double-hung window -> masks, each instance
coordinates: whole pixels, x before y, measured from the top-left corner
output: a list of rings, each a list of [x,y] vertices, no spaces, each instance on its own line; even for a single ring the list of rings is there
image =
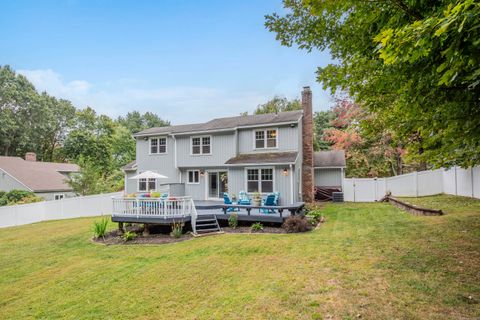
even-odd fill
[[[190,170],[192,171],[188,171],[188,179],[187,183],[190,184],[198,184],[199,182],[199,171],[197,170]]]
[[[164,154],[167,152],[166,139],[165,137],[160,137],[162,138],[151,138],[150,141],[150,153],[153,154]]]
[[[278,134],[277,129],[269,129],[265,130],[256,130],[255,133],[255,149],[259,149],[276,148],[277,146],[277,140]]]
[[[211,154],[211,137],[209,136],[205,136],[201,137],[192,137],[191,144],[192,148],[191,152],[194,156],[195,155]]]
[[[269,168],[262,169],[247,169],[247,192],[252,193],[250,192],[255,192],[266,193],[273,192],[273,169]]]
[[[145,191],[156,190],[156,179],[139,179],[138,182],[138,191]]]

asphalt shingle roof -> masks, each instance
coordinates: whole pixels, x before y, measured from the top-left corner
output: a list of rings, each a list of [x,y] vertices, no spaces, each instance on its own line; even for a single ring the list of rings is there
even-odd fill
[[[235,157],[233,157],[226,161],[225,164],[280,164],[291,163],[295,162],[298,152],[271,152],[269,153],[257,153],[241,154]]]
[[[157,134],[178,133],[182,133],[200,131],[209,131],[227,129],[231,129],[239,127],[269,124],[273,124],[295,122],[301,118],[302,114],[302,110],[295,110],[297,111],[292,111],[269,114],[239,116],[214,119],[204,123],[190,124],[171,126],[150,128],[136,133],[135,136],[140,136]]]
[[[319,151],[314,153],[314,167],[346,167],[345,154],[343,150],[333,150],[331,151]]]
[[[34,191],[67,191],[73,189],[65,182],[66,176],[60,172],[68,173],[79,172],[79,167],[75,164],[32,161],[26,161],[22,158],[18,157],[12,157],[0,156],[0,169],[4,171]]]

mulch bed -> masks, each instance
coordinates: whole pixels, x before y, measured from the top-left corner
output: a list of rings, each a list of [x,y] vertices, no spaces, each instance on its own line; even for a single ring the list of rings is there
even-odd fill
[[[108,245],[120,245],[143,244],[163,244],[180,242],[193,239],[195,237],[189,232],[185,233],[182,237],[178,238],[171,237],[169,233],[152,233],[146,236],[142,235],[143,225],[132,225],[125,228],[127,229],[125,230],[137,233],[137,237],[134,239],[126,242],[122,237],[119,230],[114,230],[107,233],[104,238],[93,239],[93,242]],[[227,226],[220,227],[223,232],[229,234],[287,234],[286,230],[280,226],[268,225],[264,225],[262,231],[252,231],[250,226],[245,225],[241,225],[234,229]],[[314,230],[322,224],[320,222],[317,226],[313,226],[311,230]]]

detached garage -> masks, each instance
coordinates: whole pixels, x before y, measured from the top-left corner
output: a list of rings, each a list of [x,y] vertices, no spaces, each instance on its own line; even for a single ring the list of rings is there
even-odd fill
[[[320,151],[314,153],[314,172],[315,194],[316,200],[331,200],[332,192],[342,191],[342,182],[344,177],[346,164],[345,158],[345,154],[343,150],[335,150],[333,151]]]

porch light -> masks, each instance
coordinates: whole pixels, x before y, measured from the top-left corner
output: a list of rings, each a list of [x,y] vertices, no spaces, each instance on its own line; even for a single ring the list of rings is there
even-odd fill
[[[284,176],[288,176],[288,168],[284,168],[283,173]]]
[[[205,173],[202,169],[200,172],[200,176],[202,177],[206,174]]]

